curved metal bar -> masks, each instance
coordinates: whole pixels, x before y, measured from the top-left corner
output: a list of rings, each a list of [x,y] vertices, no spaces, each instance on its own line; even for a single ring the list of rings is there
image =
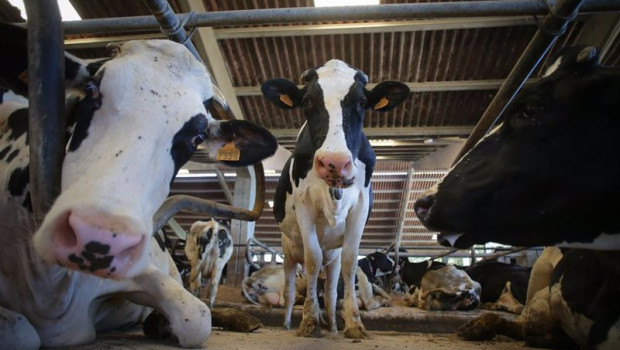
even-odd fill
[[[153,220],[153,232],[155,232],[165,225],[170,218],[179,211],[184,210],[189,210],[195,212],[203,213],[216,218],[233,219],[248,221],[256,221],[261,215],[263,210],[265,198],[265,189],[263,165],[259,162],[254,165],[257,184],[256,185],[256,196],[254,206],[252,210],[238,208],[228,205],[223,204],[186,195],[177,195],[169,197],[166,199],[155,214]]]
[[[280,23],[297,23],[317,21],[366,20],[391,20],[458,17],[500,16],[543,15],[548,13],[546,4],[538,0],[503,0],[499,1],[480,1],[402,4],[390,4],[374,6],[360,6],[317,8],[313,7],[291,8],[277,8],[252,10],[223,11],[204,13],[196,13],[187,22],[187,27],[201,27],[231,25],[250,25]],[[157,29],[159,25],[156,19],[151,16],[136,16],[63,22],[66,34],[97,33]],[[620,9],[620,4],[615,0],[588,0],[584,3],[583,11],[588,12],[612,11]],[[176,16],[180,19],[184,19],[188,14],[184,13]]]

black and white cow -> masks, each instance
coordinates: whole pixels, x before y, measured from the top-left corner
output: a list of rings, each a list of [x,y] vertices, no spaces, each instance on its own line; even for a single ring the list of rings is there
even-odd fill
[[[375,164],[375,155],[362,129],[366,109],[371,108],[378,111],[388,111],[400,103],[410,94],[407,86],[398,82],[382,82],[370,91],[365,88],[368,78],[364,73],[339,60],[332,59],[319,68],[307,70],[302,76],[303,88],[299,89],[294,82],[283,79],[274,79],[263,83],[262,90],[266,98],[283,109],[302,108],[306,119],[299,134],[293,154],[284,167],[276,191],[274,201],[274,215],[283,233],[283,245],[286,286],[285,297],[287,308],[284,324],[289,329],[294,293],[293,288],[296,263],[304,264],[308,282],[308,287],[303,316],[298,332],[300,336],[320,336],[319,319],[319,306],[317,300],[317,278],[322,265],[327,267],[326,288],[326,301],[330,332],[337,332],[335,319],[336,287],[342,264],[345,289],[344,317],[345,321],[345,336],[351,338],[366,338],[366,333],[360,319],[355,297],[354,283],[359,244],[365,223],[370,213],[372,198],[370,180]]]
[[[454,265],[429,260],[416,263],[405,261],[401,269],[401,279],[408,287],[408,292],[404,297],[405,303],[409,306],[414,306],[428,311],[435,310],[472,310],[480,304],[481,287],[479,283],[475,281],[461,268]]]
[[[618,307],[620,267],[620,219],[617,202],[620,195],[620,150],[615,139],[620,132],[620,69],[599,65],[597,49],[590,47],[572,47],[563,52],[544,78],[523,90],[506,110],[503,123],[476,145],[450,170],[433,193],[417,201],[414,206],[418,216],[428,228],[442,232],[439,241],[459,248],[490,241],[516,245],[568,245],[606,250],[611,252],[578,250],[564,255],[554,268],[549,269],[549,284],[542,289],[543,297],[537,299],[547,310],[548,331],[536,336],[537,340],[553,339],[559,329],[580,346],[589,349],[613,349],[620,344],[620,311]],[[525,330],[542,327],[527,327],[531,320],[528,316]]]
[[[243,121],[219,122],[211,117],[208,107],[215,103],[213,85],[209,74],[184,46],[170,41],[155,40],[150,41],[131,41],[123,44],[115,57],[105,62],[85,84],[85,96],[77,105],[68,119],[75,122],[62,168],[62,190],[40,227],[36,226],[29,210],[29,166],[27,109],[14,103],[1,104],[0,109],[0,163],[0,214],[0,306],[0,338],[4,347],[25,349],[62,346],[92,342],[97,330],[112,329],[141,322],[152,307],[168,318],[170,334],[184,347],[200,347],[212,331],[209,307],[182,288],[176,268],[168,253],[159,248],[152,235],[154,213],[165,198],[177,171],[192,155],[200,143],[208,142],[213,150],[232,140],[241,152],[240,165],[251,164],[273,154],[277,146],[275,139],[267,130]],[[84,68],[80,61],[72,61],[80,70]]]
[[[528,282],[530,278],[532,268],[513,264],[508,264],[495,261],[487,261],[466,269],[467,274],[474,280],[480,284],[482,288],[480,299],[485,309],[500,310],[510,312],[516,314],[520,314],[526,302],[527,298]]]
[[[189,261],[191,268],[189,275],[189,290],[195,295],[200,295],[201,287],[204,279],[209,287],[206,297],[209,301],[209,307],[213,307],[217,293],[218,288],[224,267],[230,259],[233,251],[232,238],[228,224],[212,219],[209,221],[197,221],[192,224],[186,240],[186,244],[184,248],[185,254]]]
[[[370,282],[376,284],[383,286],[386,285],[381,277],[385,276],[391,273],[394,261],[385,254],[380,252],[374,252],[359,260],[358,261],[358,265],[365,274]]]

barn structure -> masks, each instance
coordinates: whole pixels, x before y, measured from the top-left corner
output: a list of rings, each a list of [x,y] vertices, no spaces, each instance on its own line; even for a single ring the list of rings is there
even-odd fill
[[[415,216],[413,202],[448,171],[470,134],[486,132],[521,85],[536,81],[550,59],[562,46],[584,44],[599,47],[602,64],[620,67],[620,2],[608,0],[571,1],[505,0],[460,1],[456,0],[376,0],[378,6],[320,7],[318,0],[168,0],[169,8],[178,16],[177,29],[157,22],[167,15],[165,1],[68,0],[81,19],[64,20],[63,24],[65,49],[79,57],[93,58],[107,55],[106,44],[125,40],[170,37],[181,33],[190,35],[196,51],[207,66],[238,119],[246,119],[267,127],[277,138],[281,147],[276,156],[264,162],[265,190],[262,216],[255,222],[233,220],[234,255],[228,266],[226,284],[237,287],[248,272],[248,259],[265,263],[275,261],[281,248],[281,233],[272,212],[274,192],[281,169],[292,148],[304,118],[300,111],[286,111],[276,108],[263,98],[260,91],[260,84],[270,78],[282,77],[299,83],[304,70],[333,58],[340,58],[367,73],[370,81],[401,80],[413,91],[404,104],[385,114],[367,112],[364,130],[374,148],[378,160],[373,177],[374,205],[361,242],[360,255],[395,246],[405,248],[404,254],[415,259],[440,258],[463,264],[512,248],[490,244],[453,252],[435,242],[436,234],[426,229]],[[255,197],[253,180],[257,175],[252,167],[237,171],[211,162],[199,151],[181,171],[173,184],[171,195],[184,194],[251,209]],[[170,236],[182,238],[193,222],[206,219],[204,214],[181,210],[164,227]],[[25,12],[13,6],[14,1],[0,0],[0,21],[24,23]],[[556,28],[548,24],[548,17],[567,23]],[[549,9],[562,8],[566,15],[550,14]],[[341,1],[333,0],[330,5],[343,5]],[[541,42],[539,36],[549,37]]]

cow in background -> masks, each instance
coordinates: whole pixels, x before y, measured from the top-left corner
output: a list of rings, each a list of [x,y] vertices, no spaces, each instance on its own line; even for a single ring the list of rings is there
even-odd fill
[[[202,287],[203,279],[209,287],[206,297],[209,301],[209,307],[213,307],[217,293],[218,288],[224,267],[230,259],[233,251],[232,238],[230,231],[230,226],[224,222],[216,220],[212,218],[209,222],[197,221],[192,224],[189,231],[184,249],[190,264],[191,268],[189,275],[189,289],[194,295],[198,296]]]
[[[476,243],[494,242],[524,246],[556,245],[598,249],[611,251],[572,250],[562,253],[553,247],[559,257],[556,264],[547,264],[546,283],[535,300],[528,298],[523,314],[525,322],[510,326],[512,336],[525,337],[527,344],[541,347],[564,346],[566,339],[584,349],[616,349],[620,343],[620,309],[618,305],[620,273],[620,219],[617,202],[620,195],[620,149],[617,145],[617,137],[620,133],[620,69],[599,65],[598,50],[592,47],[571,47],[563,50],[544,78],[522,90],[504,113],[504,121],[470,150],[433,190],[414,204],[417,215],[428,229],[443,232],[438,238],[442,244],[463,248]],[[468,324],[461,335],[476,335],[468,339],[480,339],[494,334],[476,326],[489,323],[482,319]],[[533,269],[529,289],[533,289],[536,266],[543,263],[541,255]],[[502,319],[497,324],[507,325]]]
[[[495,261],[487,261],[473,266],[465,270],[470,277],[481,285],[482,289],[480,299],[485,309],[506,311],[516,314],[520,314],[526,302],[528,283],[532,268],[518,265],[502,263]]]
[[[382,286],[386,286],[381,277],[391,274],[394,261],[385,254],[380,252],[374,252],[359,260],[358,261],[358,265],[367,277],[370,283],[376,284]]]
[[[241,287],[242,294],[250,303],[272,307],[285,307],[284,296],[284,290],[285,286],[284,279],[284,271],[282,265],[268,265],[254,272],[243,280]],[[300,268],[298,268],[295,277],[295,304],[302,303],[306,292],[306,281]]]
[[[409,306],[413,306],[430,311],[431,310],[470,310],[476,308],[480,302],[481,287],[479,283],[471,279],[464,270],[453,265],[428,260],[417,263],[413,263],[406,261],[401,269],[401,278],[408,287],[408,292],[404,297],[405,303]]]
[[[184,347],[201,347],[211,332],[210,312],[207,306],[184,289],[170,255],[159,247],[152,237],[154,213],[168,194],[169,186],[178,170],[204,141],[212,151],[231,141],[240,151],[240,161],[227,163],[240,166],[254,163],[274,153],[277,145],[274,137],[263,128],[241,121],[214,121],[209,110],[217,101],[209,74],[184,46],[170,41],[129,41],[122,45],[119,52],[83,81],[74,85],[82,91],[82,97],[70,111],[68,118],[72,132],[62,167],[62,191],[39,228],[35,225],[30,208],[28,134],[27,108],[14,103],[0,105],[0,152],[2,188],[0,195],[0,239],[4,242],[0,247],[0,336],[3,347],[26,349],[74,345],[94,341],[97,331],[128,326],[142,321],[153,307],[167,319],[167,333]],[[20,55],[26,63],[26,34],[24,30],[21,36],[3,37],[0,43],[3,52]],[[78,71],[90,73],[83,62],[76,61]],[[18,42],[17,48],[9,46]]]
[[[284,258],[286,314],[283,326],[289,328],[294,296],[294,284],[296,264],[304,264],[308,286],[302,321],[298,329],[298,336],[320,337],[319,308],[317,297],[317,281],[320,268],[326,266],[326,305],[330,332],[336,333],[336,287],[342,264],[345,295],[344,307],[345,337],[358,339],[367,337],[355,299],[355,275],[360,239],[372,206],[372,193],[370,180],[375,164],[375,155],[362,129],[366,109],[371,108],[377,111],[387,111],[401,103],[409,94],[408,86],[398,82],[381,82],[370,91],[365,88],[369,78],[364,73],[339,60],[332,59],[319,68],[307,70],[302,76],[303,88],[299,89],[294,82],[283,79],[268,80],[261,87],[266,98],[281,108],[302,108],[306,121],[299,133],[293,154],[284,166],[275,194],[273,212],[282,232]]]

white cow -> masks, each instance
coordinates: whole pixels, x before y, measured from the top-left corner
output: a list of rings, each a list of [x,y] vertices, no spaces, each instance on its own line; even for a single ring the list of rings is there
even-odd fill
[[[27,111],[16,103],[2,104],[0,110],[0,182],[0,290],[0,342],[3,348],[32,349],[80,344],[93,341],[97,330],[112,329],[142,322],[152,307],[168,318],[171,335],[184,347],[198,347],[203,345],[211,331],[210,311],[206,305],[183,289],[175,266],[168,253],[159,248],[152,237],[154,213],[167,195],[177,170],[190,158],[200,143],[207,140],[211,150],[232,141],[240,151],[240,160],[229,164],[245,165],[253,163],[273,153],[277,145],[274,138],[264,129],[245,122],[217,122],[207,109],[214,101],[213,84],[205,68],[181,45],[168,40],[129,41],[122,45],[118,54],[98,69],[85,85],[85,96],[67,119],[75,123],[62,168],[62,191],[39,228],[35,224],[29,207]]]
[[[223,268],[231,258],[233,250],[232,237],[228,226],[212,218],[209,222],[197,221],[191,225],[184,250],[189,261],[191,268],[189,276],[189,289],[193,294],[198,296],[202,287],[202,279],[207,280],[206,284],[209,285],[207,297],[209,301],[209,306],[213,307],[222,273]]]
[[[300,336],[320,336],[319,319],[319,305],[317,299],[317,277],[322,266],[326,266],[325,298],[330,332],[336,332],[336,285],[343,264],[345,336],[351,338],[366,338],[366,332],[361,322],[355,294],[355,277],[359,244],[365,223],[372,207],[372,194],[370,179],[375,163],[375,155],[362,129],[365,110],[370,107],[383,112],[396,106],[408,96],[409,90],[404,84],[397,82],[382,82],[369,92],[365,87],[368,79],[364,73],[335,58],[319,68],[306,71],[301,79],[305,85],[301,90],[294,82],[283,79],[275,79],[265,82],[261,88],[265,97],[282,108],[302,107],[307,121],[300,131],[293,154],[284,167],[276,191],[274,201],[274,214],[283,233],[282,240],[284,256],[286,313],[284,326],[289,329],[294,295],[294,281],[297,262],[303,264],[307,275],[308,286],[302,321],[298,330]]]

